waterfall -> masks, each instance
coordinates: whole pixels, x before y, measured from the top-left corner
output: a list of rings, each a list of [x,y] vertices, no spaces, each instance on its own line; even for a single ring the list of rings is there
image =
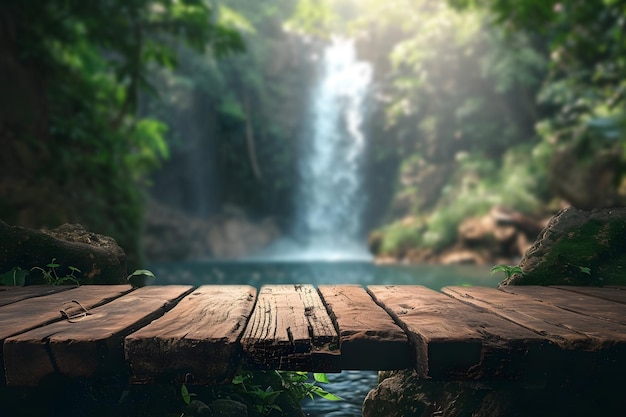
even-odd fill
[[[291,236],[274,245],[264,254],[264,258],[288,260],[368,260],[372,257],[367,250],[362,224],[367,198],[363,182],[366,145],[366,138],[362,128],[365,100],[372,77],[372,70],[369,64],[357,60],[354,41],[334,38],[319,60],[319,76],[311,93],[309,125],[301,138],[298,160],[298,184],[294,203],[295,211]]]
[[[366,145],[365,135],[361,129],[364,111],[364,102],[371,79],[371,66],[364,62],[357,61],[354,41],[335,39],[325,50],[321,61],[321,74],[312,94],[310,131],[304,135],[299,157],[299,187],[296,196],[296,209],[294,223],[294,236],[302,245],[302,256],[306,257],[327,259],[362,258],[369,256],[363,239],[362,220],[367,199],[363,185],[363,168]]]

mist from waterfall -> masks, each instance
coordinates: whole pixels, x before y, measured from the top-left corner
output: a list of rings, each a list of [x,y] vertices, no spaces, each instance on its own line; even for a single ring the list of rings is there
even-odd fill
[[[295,196],[295,212],[292,229],[289,237],[273,246],[268,254],[272,259],[297,260],[369,260],[371,256],[367,249],[362,226],[367,197],[363,182],[366,145],[366,138],[362,129],[365,101],[372,78],[372,65],[357,60],[354,41],[343,39],[334,39],[318,60],[320,74],[311,94],[310,125],[301,138],[298,165],[299,170],[298,187]]]

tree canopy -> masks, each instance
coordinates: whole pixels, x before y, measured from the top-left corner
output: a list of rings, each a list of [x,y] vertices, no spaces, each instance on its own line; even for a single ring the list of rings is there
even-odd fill
[[[132,255],[137,253],[139,232],[141,228],[141,207],[136,184],[169,153],[163,136],[168,127],[157,119],[135,117],[140,90],[156,93],[150,83],[148,73],[155,66],[174,68],[178,62],[175,51],[165,40],[180,39],[198,52],[222,55],[243,49],[243,41],[239,32],[226,19],[222,21],[217,9],[201,0],[118,0],[91,2],[76,0],[52,0],[44,2],[25,0],[5,3],[0,11],[0,48],[4,76],[0,81],[3,93],[0,105],[0,143],[9,155],[17,155],[3,167],[5,178],[0,194],[2,201],[0,215],[8,221],[29,226],[53,226],[66,221],[85,223],[97,231],[115,236]]]
[[[288,217],[295,178],[294,162],[297,139],[304,129],[310,82],[315,75],[314,54],[332,34],[354,37],[361,57],[376,67],[371,102],[375,104],[367,122],[370,137],[369,186],[380,206],[370,214],[371,222],[381,224],[386,237],[383,246],[390,254],[414,245],[437,249],[453,242],[461,219],[486,212],[495,204],[534,214],[550,211],[563,200],[582,208],[625,204],[625,172],[626,6],[619,0],[275,0],[259,2],[240,0],[111,0],[92,2],[77,0],[22,1],[5,2],[0,10],[0,155],[4,169],[0,187],[0,218],[22,226],[55,226],[63,222],[80,222],[100,233],[113,235],[130,254],[139,253],[142,209],[141,190],[153,182],[179,207],[200,207],[193,215],[208,215],[219,209],[211,205],[236,204],[262,216]],[[174,179],[165,180],[160,167],[188,167],[193,164],[203,172],[180,171]],[[213,204],[203,190],[211,188],[218,202]]]

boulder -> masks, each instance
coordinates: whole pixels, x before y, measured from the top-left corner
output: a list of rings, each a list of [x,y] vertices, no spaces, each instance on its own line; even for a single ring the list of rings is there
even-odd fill
[[[77,268],[81,272],[75,274],[81,284],[115,284],[126,283],[127,271],[124,251],[112,238],[87,231],[83,226],[76,224],[65,224],[56,229],[45,231],[41,231],[9,225],[0,220],[0,274],[11,270],[16,267],[29,271],[34,267],[46,269],[54,258],[54,263],[59,265],[56,270],[57,275],[62,277],[71,273],[69,267]],[[27,284],[34,284],[43,283],[43,278],[37,274],[29,274]]]
[[[599,209],[586,211],[571,207],[561,211],[553,217],[534,243],[525,254],[519,264],[525,274],[514,274],[500,285],[626,285],[626,251],[626,208]]]
[[[226,417],[248,417],[248,411],[246,405],[242,403],[233,400],[227,399],[218,399],[210,403],[210,409],[213,416]]]
[[[369,392],[363,404],[363,417],[431,417],[435,416],[456,417],[545,417],[613,416],[623,414],[625,403],[619,385],[610,380],[594,375],[580,375],[579,378],[564,375],[545,373],[546,377],[527,380],[522,379],[456,380],[421,379],[414,370],[379,372],[379,385]]]
[[[522,256],[529,247],[528,242],[534,240],[545,226],[545,222],[540,221],[522,213],[495,205],[486,216],[466,219],[458,227],[458,243],[463,247],[474,250],[479,249],[486,250],[492,257],[511,258],[518,258]]]
[[[549,170],[549,183],[555,194],[565,199],[575,207],[586,210],[591,210],[595,208],[606,208],[624,204],[624,199],[615,185],[621,176],[623,169],[623,147],[617,142],[615,146],[591,152],[587,149],[581,149],[581,144],[571,144],[557,151],[553,157]]]
[[[420,378],[415,370],[404,370],[379,373],[379,385],[369,392],[363,404],[363,417],[428,417],[435,416],[458,417],[471,415],[471,410],[478,408],[483,398],[488,391],[479,389],[480,385],[476,382],[436,381]]]

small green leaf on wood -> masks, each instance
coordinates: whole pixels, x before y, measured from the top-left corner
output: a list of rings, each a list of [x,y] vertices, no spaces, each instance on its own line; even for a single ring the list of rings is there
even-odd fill
[[[142,276],[151,278],[155,278],[154,274],[149,270],[142,269],[138,269],[128,276],[128,279],[132,278],[130,277]]]

